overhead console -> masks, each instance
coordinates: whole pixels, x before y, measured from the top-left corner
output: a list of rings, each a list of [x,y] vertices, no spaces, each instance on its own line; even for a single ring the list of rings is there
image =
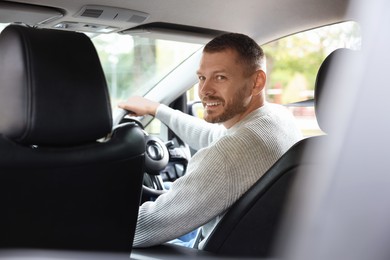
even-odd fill
[[[128,9],[97,5],[89,5],[83,6],[80,10],[75,13],[70,13],[60,9],[29,4],[9,2],[0,2],[0,23],[15,23],[24,24],[32,27],[45,28],[96,33],[107,33],[124,30],[133,27],[138,26],[148,19],[149,15],[148,13]]]
[[[142,12],[134,10],[106,6],[96,5],[88,5],[83,7],[80,11],[72,17],[77,19],[72,21],[73,20],[62,21],[54,25],[55,28],[76,31],[82,31],[96,33],[107,33],[120,30],[124,28],[111,25],[110,24],[114,22],[121,25],[126,28],[136,26],[144,22],[149,16],[149,14]]]

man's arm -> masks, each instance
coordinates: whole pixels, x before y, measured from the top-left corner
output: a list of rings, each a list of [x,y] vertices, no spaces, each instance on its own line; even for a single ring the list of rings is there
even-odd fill
[[[224,165],[208,164],[214,160],[221,161],[222,157],[221,153],[215,152],[210,153],[206,151],[202,150],[194,156],[189,165],[189,173],[175,181],[169,191],[158,197],[156,201],[146,202],[140,206],[133,247],[147,247],[161,244],[181,236],[201,226],[220,214],[224,212],[231,203],[229,191],[228,179],[223,176],[226,171]]]
[[[130,98],[126,101],[119,104],[119,107],[129,111],[130,114],[136,116],[150,115],[155,116],[171,129],[177,135],[185,142],[193,148],[197,150],[207,146],[212,142],[225,134],[226,130],[223,126],[208,123],[200,119],[183,113],[177,110],[174,110],[166,106],[154,101],[152,101],[142,97],[135,96]]]
[[[157,109],[160,104],[157,102],[138,96],[133,96],[126,101],[118,104],[119,107],[128,111],[131,115],[138,116],[143,116],[148,114],[154,116],[155,116],[156,112]]]
[[[160,105],[157,110],[156,117],[160,120],[172,130],[178,136],[187,144],[194,149],[198,150],[202,148],[206,147],[215,140],[226,134],[226,130],[223,126],[209,123],[203,120],[193,116],[183,113],[178,110],[174,110],[164,105]]]

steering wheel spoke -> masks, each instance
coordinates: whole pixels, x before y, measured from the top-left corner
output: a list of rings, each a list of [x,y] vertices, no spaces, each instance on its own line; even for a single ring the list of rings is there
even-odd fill
[[[176,147],[174,141],[169,141],[165,143],[158,137],[149,135],[146,131],[144,131],[145,137],[145,170],[141,204],[145,201],[158,199],[156,198],[167,191],[164,187],[164,180],[172,182],[178,178],[182,177],[185,173],[188,161],[188,157],[183,149],[184,146]],[[144,130],[144,127],[141,121],[136,117],[131,117],[127,116],[127,111],[123,110],[119,110],[114,117],[114,128],[120,127],[123,124],[134,123]]]

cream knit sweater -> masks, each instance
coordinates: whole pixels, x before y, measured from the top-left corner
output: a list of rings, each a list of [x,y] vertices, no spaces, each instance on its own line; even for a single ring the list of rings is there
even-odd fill
[[[197,228],[202,226],[202,237],[206,238],[212,230],[226,210],[264,174],[283,153],[301,138],[301,133],[295,124],[295,120],[289,111],[280,105],[266,103],[264,106],[254,111],[242,120],[229,129],[217,124],[211,124],[180,112],[163,105],[159,106],[156,116],[188,144],[198,151],[189,162],[186,174],[174,182],[170,190],[153,202],[146,202],[140,206],[133,247],[146,247],[161,244],[181,236]],[[199,248],[203,247],[201,242]]]

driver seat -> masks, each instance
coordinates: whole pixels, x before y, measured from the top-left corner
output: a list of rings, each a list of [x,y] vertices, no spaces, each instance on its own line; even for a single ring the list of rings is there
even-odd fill
[[[19,249],[17,248],[130,252],[137,218],[144,170],[145,139],[142,129],[134,123],[126,123],[112,132],[112,119],[109,95],[103,71],[95,49],[89,38],[84,34],[66,31],[29,28],[10,24],[0,35],[0,203],[2,211],[0,215],[0,249]]]
[[[320,158],[316,158],[305,156],[304,152],[309,147],[317,147],[327,141],[327,136],[318,136],[304,139],[296,143],[230,208],[208,238],[204,245],[203,250],[215,253],[219,255],[258,257],[275,257],[274,247],[285,208],[288,198],[289,193],[300,170],[308,168],[312,173],[321,162]],[[333,92],[332,88],[338,88],[325,83],[329,77],[328,73],[332,65],[338,60],[356,56],[353,50],[345,49],[338,49],[330,54],[323,62],[318,72],[315,87],[315,110],[318,123],[323,131],[329,132],[330,127],[324,119],[326,112],[326,105],[321,102],[321,96],[325,87],[328,92]]]

